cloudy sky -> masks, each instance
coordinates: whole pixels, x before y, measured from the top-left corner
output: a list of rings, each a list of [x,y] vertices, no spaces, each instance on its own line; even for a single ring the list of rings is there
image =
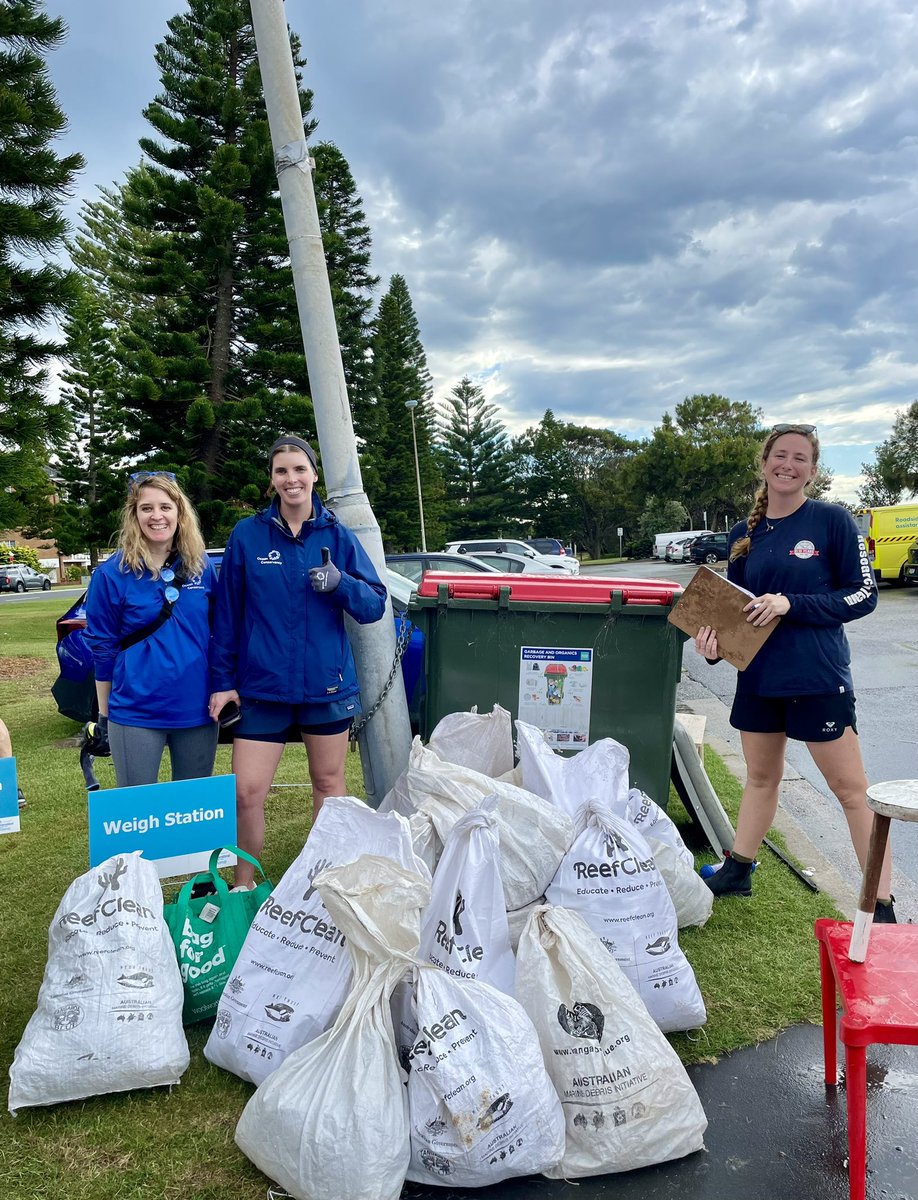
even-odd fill
[[[373,231],[375,272],[406,275],[439,396],[466,374],[481,382],[514,433],[537,421],[549,406],[558,417],[642,437],[687,394],[712,391],[762,407],[767,423],[791,419],[817,422],[837,495],[852,499],[860,464],[889,432],[894,413],[916,399],[916,14],[911,0],[455,0],[286,0],[286,17],[303,42],[319,137],[335,141],[350,162]],[[47,0],[48,11],[65,17],[71,34],[49,63],[71,129],[64,142],[88,160],[73,207],[138,161],[143,107],[158,89],[153,50],[182,0]]]

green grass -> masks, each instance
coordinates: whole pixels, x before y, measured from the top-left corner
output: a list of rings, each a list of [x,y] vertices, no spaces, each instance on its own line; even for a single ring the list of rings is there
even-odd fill
[[[209,1029],[199,1026],[188,1030],[192,1061],[179,1088],[99,1098],[45,1110],[22,1110],[14,1122],[5,1112],[0,1117],[0,1179],[10,1200],[227,1200],[264,1200],[266,1181],[233,1145],[233,1131],[251,1086],[210,1065],[201,1054]],[[78,726],[57,714],[49,690],[55,676],[54,621],[64,606],[59,598],[3,606],[0,618],[0,713],[10,728],[23,788],[29,800],[20,834],[0,837],[0,973],[4,997],[0,1016],[0,1056],[4,1076],[34,1006],[45,963],[48,926],[62,893],[88,862],[85,798],[74,740]],[[815,917],[837,915],[826,898],[809,892],[776,858],[763,850],[754,882],[754,900],[720,900],[706,928],[683,931],[679,939],[695,970],[708,1007],[708,1024],[700,1031],[671,1038],[685,1062],[711,1060],[736,1047],[754,1043],[795,1022],[820,1020],[818,959],[811,929]],[[273,792],[269,798],[266,870],[276,881],[298,852],[308,831],[308,789],[300,787]],[[706,767],[716,789],[734,818],[740,788],[715,754],[706,750]],[[277,781],[302,784],[306,776],[303,748],[290,746],[285,753]],[[355,794],[363,794],[358,755],[348,755],[348,782]],[[97,763],[103,787],[113,784],[110,763]],[[229,750],[220,748],[216,771],[229,771]],[[670,813],[679,823],[687,820],[677,800],[671,800]],[[26,658],[32,672],[19,677]]]
[[[714,1060],[727,1051],[767,1039],[783,1028],[801,1022],[821,1022],[819,966],[812,925],[816,918],[841,916],[827,896],[808,890],[776,856],[763,846],[753,876],[753,899],[727,898],[715,902],[712,916],[704,927],[681,930],[678,940],[694,969],[707,1006],[708,1020],[703,1029],[670,1037],[685,1062]],[[735,826],[742,788],[717,754],[705,746],[705,771]],[[668,811],[689,842],[688,818],[680,801],[672,790]],[[717,860],[710,851],[696,854],[697,865]],[[768,837],[783,850],[788,850],[780,835],[773,829]]]

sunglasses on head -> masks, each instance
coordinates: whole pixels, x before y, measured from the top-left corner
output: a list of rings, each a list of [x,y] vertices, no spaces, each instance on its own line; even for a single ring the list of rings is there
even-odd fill
[[[773,426],[771,432],[775,434],[796,433],[804,435],[815,433],[817,427],[812,424],[800,424],[782,423]]]
[[[161,470],[136,471],[128,476],[128,481],[129,485],[137,485],[151,479],[160,478],[164,478],[174,482],[176,481],[176,475],[172,472]]]

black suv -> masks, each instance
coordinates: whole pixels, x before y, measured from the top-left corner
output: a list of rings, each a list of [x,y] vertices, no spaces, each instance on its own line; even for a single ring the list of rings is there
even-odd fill
[[[541,537],[543,538],[524,539],[525,543],[541,554],[554,555],[565,555],[566,551],[561,541],[554,538]]]
[[[693,563],[705,563],[710,565],[722,560],[726,560],[728,556],[728,533],[717,533],[705,534],[696,538],[689,548],[689,556]]]
[[[0,591],[7,591],[24,592],[29,589],[51,590],[51,581],[49,577],[27,565],[19,563],[15,563],[0,568]]]

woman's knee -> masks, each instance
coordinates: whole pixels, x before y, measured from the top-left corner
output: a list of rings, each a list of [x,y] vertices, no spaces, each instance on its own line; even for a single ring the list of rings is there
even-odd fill
[[[778,791],[783,775],[783,763],[778,766],[763,764],[747,765],[746,788],[758,791]]]
[[[321,767],[317,768],[310,766],[309,774],[314,794],[323,796],[337,794],[343,794],[345,790],[345,774],[343,763],[340,768]]]

